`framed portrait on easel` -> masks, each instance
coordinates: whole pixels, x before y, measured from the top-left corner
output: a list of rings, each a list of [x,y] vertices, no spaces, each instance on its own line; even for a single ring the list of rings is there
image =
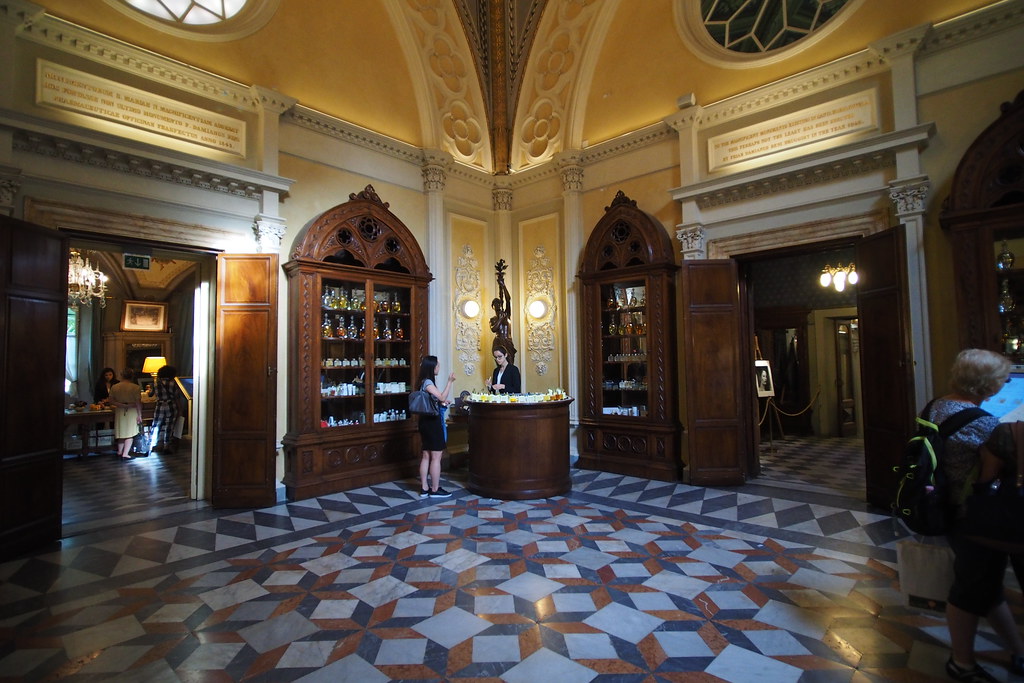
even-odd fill
[[[755,385],[758,398],[769,397],[774,397],[775,393],[771,371],[770,362],[766,360],[755,360],[754,368],[755,378]]]

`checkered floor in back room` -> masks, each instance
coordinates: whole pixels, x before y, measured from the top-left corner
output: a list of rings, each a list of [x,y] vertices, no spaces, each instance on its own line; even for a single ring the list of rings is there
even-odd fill
[[[397,481],[259,510],[222,512],[186,499],[187,454],[114,462],[112,456],[67,461],[68,487],[92,486],[93,510],[79,492],[68,491],[73,533],[55,550],[0,564],[0,681],[310,681],[368,683],[375,681],[622,681],[837,682],[942,680],[948,640],[942,615],[906,606],[897,581],[895,545],[906,533],[882,512],[863,503],[863,459],[859,440],[781,439],[762,451],[763,476],[740,488],[703,488],[574,469],[572,492],[553,499],[513,502],[481,498],[463,489],[465,471],[444,473],[451,499],[419,499],[417,481]],[[1005,680],[1005,656],[988,631],[978,638],[986,665]],[[161,499],[168,503],[162,514],[143,514]]]

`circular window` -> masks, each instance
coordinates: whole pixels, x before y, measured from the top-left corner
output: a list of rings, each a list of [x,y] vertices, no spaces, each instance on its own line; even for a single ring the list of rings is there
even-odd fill
[[[233,40],[255,32],[264,26],[277,10],[280,0],[105,0],[109,5],[151,27],[172,35],[196,40],[217,41]]]
[[[719,66],[743,67],[748,66],[762,66],[782,59],[817,42],[833,31],[852,14],[852,8],[861,4],[862,0],[712,0],[675,0],[674,10],[677,26],[685,42],[702,58]]]

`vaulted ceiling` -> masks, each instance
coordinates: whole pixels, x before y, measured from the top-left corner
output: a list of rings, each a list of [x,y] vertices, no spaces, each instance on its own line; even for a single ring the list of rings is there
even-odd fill
[[[167,34],[112,7],[120,0],[35,0],[52,15],[230,79],[277,90],[311,108],[418,147],[446,150],[459,162],[493,173],[514,172],[543,162],[562,150],[582,148],[655,123],[676,111],[678,97],[692,92],[698,104],[709,104],[864,49],[869,43],[922,24],[940,22],[993,3],[989,0],[930,0],[926,2],[894,2],[890,0],[851,0],[834,21],[827,40],[807,41],[766,60],[731,63],[708,58],[683,27],[683,8],[698,0],[281,0],[268,23],[253,33],[222,41],[192,40]]]

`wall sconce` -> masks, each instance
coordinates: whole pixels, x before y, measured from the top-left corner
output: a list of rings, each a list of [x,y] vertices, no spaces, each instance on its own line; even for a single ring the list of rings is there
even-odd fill
[[[546,316],[548,311],[548,304],[543,298],[536,298],[529,303],[527,307],[527,311],[530,316],[536,319],[540,319]]]
[[[840,264],[834,267],[827,264],[823,269],[819,277],[819,282],[822,287],[827,287],[831,284],[838,293],[844,291],[847,283],[851,285],[856,285],[859,279],[858,275],[855,268],[855,264],[851,262],[849,265],[844,266]]]
[[[459,304],[458,309],[462,316],[469,319],[474,319],[480,314],[480,305],[475,299],[465,299]]]

